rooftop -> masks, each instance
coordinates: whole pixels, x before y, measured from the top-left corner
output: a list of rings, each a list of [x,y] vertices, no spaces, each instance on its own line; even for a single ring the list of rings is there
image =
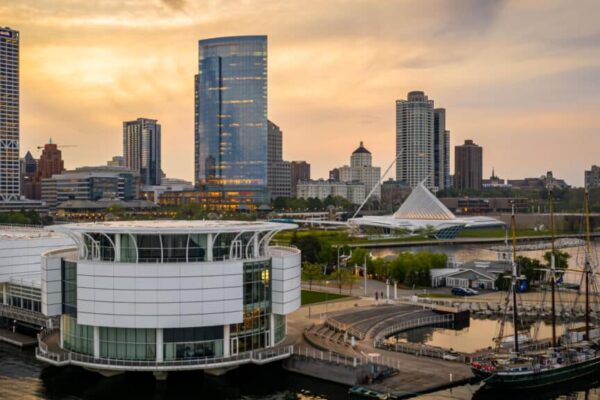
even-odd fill
[[[115,233],[125,232],[132,233],[200,233],[223,232],[258,231],[274,231],[292,229],[298,228],[296,224],[280,223],[262,221],[198,220],[140,220],[138,221],[109,221],[85,223],[78,223],[54,225],[47,228],[57,232],[92,232]]]
[[[46,230],[41,226],[15,225],[4,225],[0,224],[0,240],[21,240],[41,238],[58,237],[65,237]]]

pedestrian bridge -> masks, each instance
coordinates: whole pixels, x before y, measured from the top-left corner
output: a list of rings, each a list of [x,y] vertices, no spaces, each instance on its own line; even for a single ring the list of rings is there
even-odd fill
[[[49,329],[59,326],[59,322],[57,317],[48,317],[40,312],[21,308],[5,304],[0,304],[0,317],[4,317],[10,320],[14,320]]]

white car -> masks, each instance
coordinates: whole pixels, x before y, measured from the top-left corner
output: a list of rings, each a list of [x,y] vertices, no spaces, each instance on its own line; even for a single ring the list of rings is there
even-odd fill
[[[472,295],[476,295],[480,293],[478,291],[471,288],[465,288],[463,289],[471,294]]]

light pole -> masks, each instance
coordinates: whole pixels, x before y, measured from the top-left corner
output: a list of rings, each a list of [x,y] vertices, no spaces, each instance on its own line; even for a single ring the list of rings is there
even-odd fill
[[[327,280],[325,281],[326,287],[326,306],[325,315],[325,319],[327,319],[328,307],[328,287],[329,281]]]

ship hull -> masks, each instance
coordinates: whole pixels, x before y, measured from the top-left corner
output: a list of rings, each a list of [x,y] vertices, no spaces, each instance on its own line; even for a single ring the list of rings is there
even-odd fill
[[[483,371],[476,368],[472,368],[474,375],[483,379],[486,386],[498,389],[512,390],[513,389],[531,389],[538,388],[563,382],[571,381],[597,373],[600,373],[600,356],[595,358],[578,363],[562,367],[546,370],[536,372],[532,371],[511,373],[505,372],[493,372]]]

